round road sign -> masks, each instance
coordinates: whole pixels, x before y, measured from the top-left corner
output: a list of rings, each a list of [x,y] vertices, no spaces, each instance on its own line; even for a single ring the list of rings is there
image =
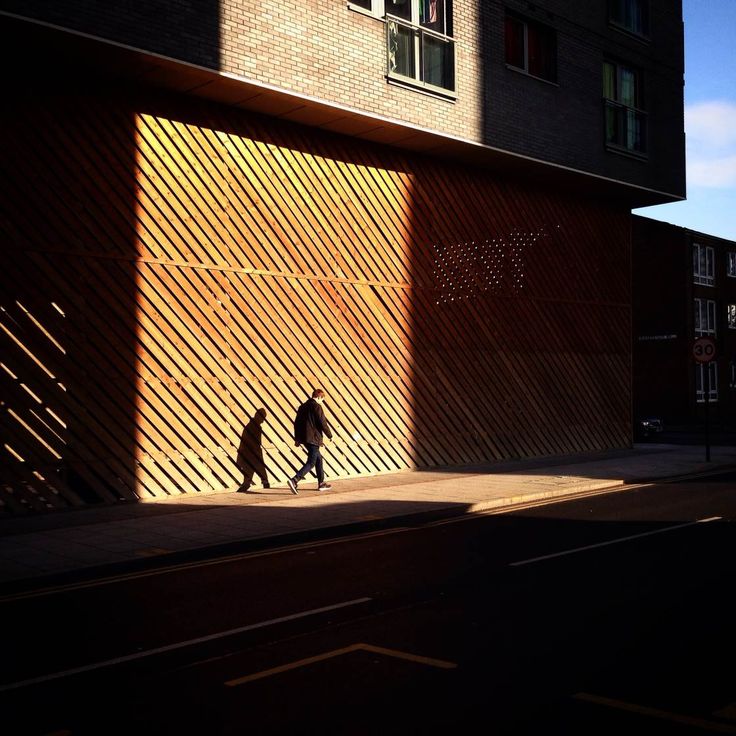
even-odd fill
[[[716,356],[716,344],[714,339],[710,337],[700,337],[695,340],[692,350],[693,356],[696,361],[700,363],[707,363],[713,360]]]

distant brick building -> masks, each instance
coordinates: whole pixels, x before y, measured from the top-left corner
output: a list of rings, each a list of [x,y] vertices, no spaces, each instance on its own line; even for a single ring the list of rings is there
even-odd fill
[[[241,435],[258,417],[259,459],[275,486],[291,474],[296,460],[290,437],[293,408],[315,384],[325,388],[338,436],[327,455],[328,475],[337,477],[619,447],[631,443],[631,367],[630,209],[684,198],[683,43],[681,4],[670,0],[331,0],[327,2],[140,0],[123,4],[76,0],[1,0],[9,104],[3,120],[2,205],[0,212],[5,431],[0,501],[9,510],[237,489],[242,484]]]
[[[709,397],[709,419],[724,428],[736,428],[736,242],[637,216],[633,216],[633,342],[634,409],[638,416],[652,415],[663,419],[669,425],[693,425],[702,423],[706,391]],[[698,363],[693,359],[692,348],[695,339],[704,336],[713,337],[717,346],[717,358],[709,364]]]

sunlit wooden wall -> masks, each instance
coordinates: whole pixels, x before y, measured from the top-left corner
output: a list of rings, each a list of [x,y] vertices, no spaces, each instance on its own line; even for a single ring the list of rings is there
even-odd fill
[[[0,362],[3,437],[0,500],[7,511],[239,489],[252,473],[282,487],[304,454],[290,440],[295,409],[317,385],[325,389],[336,436],[325,452],[329,478],[621,447],[630,442],[630,369],[629,218],[625,209],[502,180],[481,172],[225,108],[110,89],[104,92],[31,95],[20,100],[4,123],[1,169]]]

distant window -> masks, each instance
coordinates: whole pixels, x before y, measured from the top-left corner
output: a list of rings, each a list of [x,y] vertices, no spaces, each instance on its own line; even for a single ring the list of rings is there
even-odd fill
[[[714,251],[713,247],[703,246],[697,243],[693,245],[693,279],[695,284],[713,286],[715,282],[714,267]]]
[[[452,0],[385,0],[387,66],[389,78],[399,82],[454,96],[455,86],[455,42],[452,36]]]
[[[727,255],[727,275],[730,277],[736,277],[736,252],[729,252]]]
[[[638,35],[645,36],[649,36],[649,0],[609,0],[609,21],[613,24]]]
[[[551,28],[507,13],[505,20],[505,59],[507,64],[528,74],[545,80],[555,82],[557,77],[556,70],[556,32]]]
[[[695,376],[696,384],[696,401],[699,403],[705,403],[705,390],[709,391],[709,402],[718,402],[718,376],[717,363],[713,361],[706,364],[697,364]]]
[[[736,304],[727,304],[727,327],[730,329],[736,329]]]
[[[640,154],[646,154],[646,114],[643,109],[644,103],[642,75],[638,70],[618,63],[606,61],[603,65],[603,91],[605,115],[605,138],[607,146],[612,148]]]
[[[374,0],[348,0],[348,6],[358,7],[359,8],[373,12],[375,12],[374,5]]]
[[[696,337],[708,335],[716,336],[716,302],[712,300],[708,300],[697,297],[694,301],[694,331]]]

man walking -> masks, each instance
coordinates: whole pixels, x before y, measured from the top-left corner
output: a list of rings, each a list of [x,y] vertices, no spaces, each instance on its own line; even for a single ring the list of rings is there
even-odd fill
[[[299,407],[294,423],[294,438],[296,446],[305,445],[307,450],[307,460],[301,469],[291,478],[287,482],[293,494],[298,495],[297,485],[313,468],[316,472],[319,492],[330,490],[331,484],[325,482],[322,457],[320,448],[323,444],[323,434],[332,440],[332,433],[321,406],[324,400],[325,394],[322,389],[314,389],[311,398]]]

